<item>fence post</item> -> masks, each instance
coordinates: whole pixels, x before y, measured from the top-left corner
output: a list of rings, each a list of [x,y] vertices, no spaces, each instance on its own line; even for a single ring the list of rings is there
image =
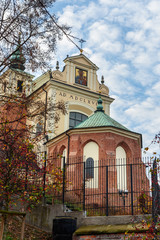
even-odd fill
[[[108,166],[106,166],[106,216],[108,216]]]
[[[63,187],[62,198],[62,202],[64,206],[65,198],[65,168],[66,166],[65,161],[65,157],[63,157]]]
[[[157,161],[155,157],[153,164],[152,179],[152,217],[154,226],[154,228],[157,222],[158,213],[159,205],[159,189],[158,185],[157,172]]]
[[[83,211],[85,211],[85,174],[86,176],[85,171],[85,162],[83,162]]]
[[[132,216],[134,214],[133,209],[133,179],[132,168],[132,164],[130,164],[130,168],[131,182],[131,208]]]
[[[47,157],[47,153],[45,150],[44,155],[44,167],[43,180],[43,205],[47,204],[46,203],[45,191],[46,185],[46,165]]]

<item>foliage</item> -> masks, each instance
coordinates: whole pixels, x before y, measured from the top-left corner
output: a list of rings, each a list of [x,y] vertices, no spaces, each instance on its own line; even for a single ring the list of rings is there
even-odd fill
[[[53,195],[59,192],[62,192],[63,175],[63,172],[60,167],[54,167],[52,164],[52,171],[50,172],[51,176],[51,182],[49,184],[52,189]]]
[[[61,156],[55,154],[55,156],[56,157],[47,159],[46,177],[46,200],[48,204],[55,204],[55,202],[60,200],[61,204],[62,199],[63,181],[63,168],[62,170],[60,166],[59,168],[59,163],[61,160]],[[66,181],[65,182],[66,184]]]
[[[32,145],[29,141],[24,134],[24,129],[20,129],[14,130],[10,125],[6,123],[5,125],[3,124],[0,130],[0,145],[1,149],[0,152],[0,201],[5,210],[7,210],[12,206],[18,202],[16,201],[20,201],[30,204],[26,207],[32,207],[35,201],[38,201],[42,191],[37,182],[42,178],[42,171],[39,167],[36,161],[36,156],[32,149]]]
[[[143,214],[149,214],[151,211],[152,202],[151,201],[151,197],[149,196],[144,192],[142,192],[140,196],[139,194],[138,200],[139,204],[138,204],[140,209]]]
[[[55,0],[1,0],[0,11],[0,48],[1,52],[0,57],[0,73],[8,66],[10,57],[15,51],[15,47],[18,45],[19,33],[21,33],[21,43],[19,48],[23,47],[26,60],[30,69],[34,70],[38,68],[48,68],[48,64],[52,57],[52,52],[55,51],[57,39],[61,39],[63,33],[68,36],[67,33],[68,27],[58,25],[58,20],[53,12],[53,8]]]
[[[59,110],[57,115],[59,117],[59,111],[63,113],[66,111],[63,103],[52,104],[49,100],[47,104],[35,97],[26,97],[24,93],[18,95],[8,94],[0,97],[0,208],[7,211],[11,209],[17,208],[22,211],[31,210],[34,206],[42,201],[42,197],[44,193],[44,175],[47,175],[45,190],[49,191],[51,189],[59,189],[62,177],[62,171],[58,168],[52,175],[52,181],[50,181],[50,176],[47,172],[43,163],[45,159],[41,158],[38,159],[37,155],[34,151],[34,145],[47,134],[47,131],[43,131],[38,137],[34,132],[34,126],[28,124],[28,121],[36,118],[40,119],[47,118],[50,113],[55,110]],[[4,234],[4,239],[7,232],[7,219],[5,216],[4,221],[5,225]],[[54,122],[58,121],[58,117]],[[55,115],[53,115],[54,119]]]
[[[143,226],[148,225],[149,229],[147,233],[151,234],[151,236],[150,238],[146,237],[145,239],[157,239],[157,235],[159,235],[159,233],[157,233],[157,228],[159,227],[160,223],[159,215],[160,203],[159,199],[160,195],[160,191],[159,180],[157,176],[159,175],[159,158],[156,157],[157,152],[153,152],[153,156],[151,157],[152,163],[147,165],[150,167],[150,171],[152,175],[152,188],[151,186],[152,194],[152,216],[151,223],[143,222],[141,222],[145,225]],[[146,205],[147,197],[143,192],[139,197],[139,200],[140,206],[144,214],[147,213],[148,213]],[[150,148],[152,144],[160,144],[160,131],[158,134],[157,133],[151,142],[150,145],[144,148],[144,153],[148,153],[147,152]]]
[[[6,240],[14,240],[14,239],[9,232],[6,237]]]
[[[37,155],[34,151],[34,145],[40,138],[45,136],[43,135],[48,133],[44,131],[39,137],[35,136],[32,125],[28,125],[28,119],[34,119],[35,117],[42,118],[50,112],[50,110],[56,109],[65,112],[64,104],[59,103],[56,105],[48,103],[47,108],[43,102],[34,98],[28,98],[23,94],[20,96],[13,95],[0,97],[0,169],[0,205],[7,211],[12,205],[12,207],[20,201],[23,206],[23,202],[27,208],[31,208],[40,201],[43,191],[43,178],[45,173],[44,164],[44,158],[37,159]],[[50,176],[47,174],[46,183],[49,190],[52,185],[52,190],[56,189],[56,190],[60,191],[60,184],[62,180],[62,173],[61,169],[53,169],[54,173],[52,175],[52,181],[50,181]],[[44,113],[45,108],[46,112]]]
[[[160,146],[160,131],[157,135],[156,133],[155,136],[151,142],[148,146],[144,148],[144,153],[148,153],[147,152],[152,144],[159,144]],[[156,155],[158,153],[154,152],[153,151],[153,155]]]
[[[5,124],[12,124],[12,127],[16,128],[23,128],[24,133],[25,132],[30,133],[30,136],[28,135],[29,138],[32,133],[32,141],[36,136],[34,130],[33,123],[36,122],[41,122],[44,126],[44,118],[54,118],[54,122],[56,123],[58,122],[60,118],[60,114],[66,114],[65,102],[61,101],[60,101],[56,103],[52,101],[53,100],[47,97],[47,103],[41,100],[38,94],[35,94],[30,96],[26,96],[24,92],[20,94],[17,95],[16,92],[14,94],[10,94],[0,95],[0,115],[1,113],[0,120],[0,127],[3,128],[5,127]],[[43,131],[43,135],[48,133]],[[7,89],[8,93],[10,90],[8,87]],[[12,89],[14,93],[14,91],[16,90]],[[44,127],[42,127],[43,129],[44,131]],[[26,90],[25,88],[24,91]]]
[[[9,217],[8,222],[7,220],[8,229],[5,240],[7,239],[10,240],[20,240],[21,230],[22,222],[20,218],[18,217]],[[24,236],[24,240],[34,239],[35,240],[51,240],[52,238],[51,234],[31,225],[26,224],[25,227]]]

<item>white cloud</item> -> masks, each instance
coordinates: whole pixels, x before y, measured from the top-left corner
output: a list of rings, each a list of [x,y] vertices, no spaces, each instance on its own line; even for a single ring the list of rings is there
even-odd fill
[[[159,127],[160,120],[160,116],[159,114],[160,110],[160,106],[156,104],[153,98],[150,97],[146,99],[145,98],[143,102],[136,103],[129,107],[125,112],[125,113],[133,122],[135,119],[136,123],[136,129],[137,129],[142,132],[147,133],[148,133],[148,136],[151,136],[159,132],[160,126]],[[151,137],[147,137],[151,140],[152,140]]]
[[[152,13],[154,14],[158,14],[159,16],[160,8],[160,2],[158,1],[150,1],[148,5],[147,6],[148,10]]]
[[[100,4],[107,6],[115,6],[117,4],[117,0],[99,0]]]
[[[143,39],[144,41],[145,39],[145,35],[144,31],[140,30],[141,31],[129,31],[126,35],[126,40],[128,41],[137,42],[135,43],[139,42],[141,44]]]
[[[159,104],[160,106],[159,102],[159,98],[160,88],[160,82],[159,81],[157,82],[151,86],[151,87],[146,90],[147,95],[154,99],[155,103],[156,101],[156,105]]]
[[[59,23],[61,24],[65,24],[71,27],[80,28],[81,28],[82,23],[78,15],[76,14],[75,13],[75,12],[77,8],[77,6],[67,6],[64,10],[63,8],[63,13],[64,14],[60,15],[59,19]]]
[[[153,72],[158,75],[160,75],[160,64],[158,64],[154,66]]]
[[[160,0],[146,0],[142,1],[136,0],[110,0],[86,1],[82,0],[78,2],[74,0],[59,0],[64,4],[62,9],[59,9],[59,21],[62,23],[68,23],[72,28],[72,35],[87,41],[83,44],[84,50],[84,54],[100,68],[97,74],[100,81],[101,75],[104,75],[106,85],[110,88],[110,94],[115,96],[115,100],[111,107],[111,113],[112,117],[119,121],[130,129],[144,134],[144,145],[148,144],[160,129],[160,119],[159,115],[160,109],[159,105],[160,99],[160,84],[159,80],[160,72],[160,32],[159,28],[160,24]],[[74,45],[65,38],[58,44],[57,53],[60,62],[65,58],[67,54],[71,55],[79,52]],[[80,45],[79,41],[74,39],[75,42]]]

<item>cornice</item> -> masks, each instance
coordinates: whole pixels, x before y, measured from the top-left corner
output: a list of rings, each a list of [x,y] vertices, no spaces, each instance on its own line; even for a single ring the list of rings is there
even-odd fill
[[[139,133],[134,132],[121,129],[114,127],[106,126],[108,127],[101,127],[89,128],[73,129],[69,129],[65,132],[64,132],[59,135],[48,141],[47,146],[49,146],[54,143],[56,143],[60,141],[66,137],[66,133],[71,136],[76,134],[80,135],[84,134],[101,133],[107,133],[109,132],[114,134],[118,134],[118,135],[130,138],[134,140],[138,140],[138,142],[142,149],[142,135]]]
[[[57,86],[57,90],[62,89],[60,90],[71,92],[69,93],[73,92],[74,94],[78,94],[83,95],[84,93],[86,97],[92,97],[93,99],[93,95],[97,101],[98,96],[99,98],[99,93],[97,92],[92,91],[83,87],[81,87],[73,85],[68,84],[61,81],[62,82],[55,80],[50,80],[49,82],[55,89]],[[104,95],[101,94],[101,96],[103,100],[103,101],[112,103],[114,100],[115,99],[108,96]]]

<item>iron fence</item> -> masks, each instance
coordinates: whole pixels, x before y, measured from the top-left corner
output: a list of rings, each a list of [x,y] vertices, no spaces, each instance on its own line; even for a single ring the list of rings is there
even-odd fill
[[[153,181],[153,160],[151,159],[144,160],[138,159],[128,160],[130,159],[122,159],[118,161],[114,159],[101,160],[92,162],[88,162],[83,161],[83,158],[73,159],[68,162],[66,158],[52,159],[49,160],[54,163],[54,167],[61,169],[62,177],[58,192],[55,191],[52,197],[52,203],[54,201],[63,203],[66,211],[70,211],[81,210],[85,211],[87,215],[104,215],[108,216],[115,215],[132,215],[152,213],[152,197],[153,187],[150,185]],[[157,194],[156,196],[156,202],[157,200]]]

